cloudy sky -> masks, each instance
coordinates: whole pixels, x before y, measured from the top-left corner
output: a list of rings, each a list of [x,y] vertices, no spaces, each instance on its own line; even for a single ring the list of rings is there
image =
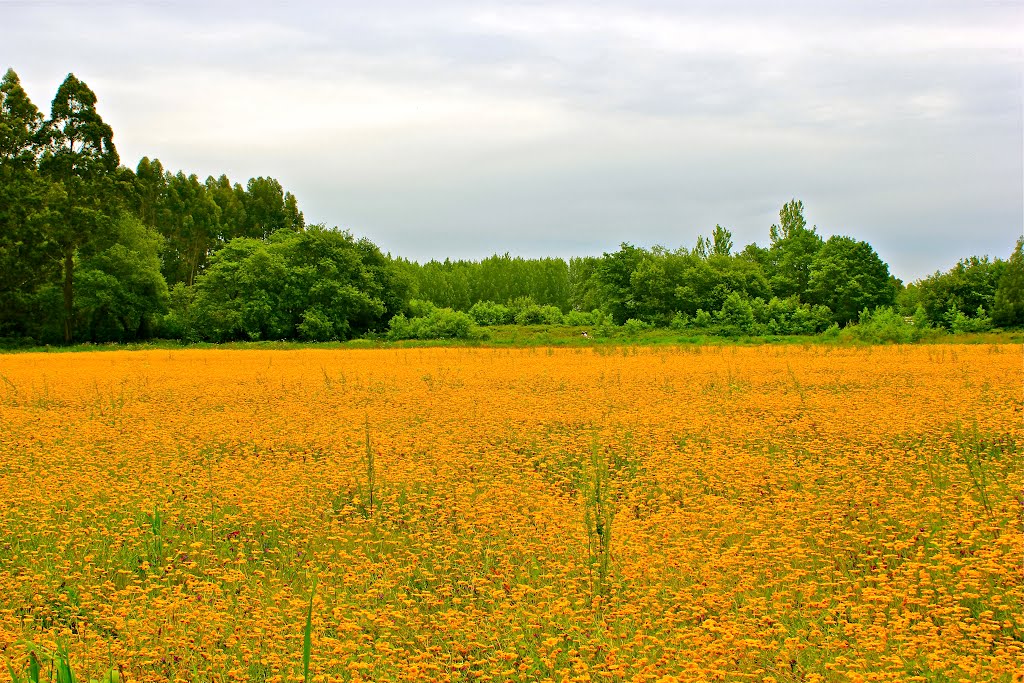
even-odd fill
[[[764,243],[783,203],[793,197],[803,200],[808,220],[824,235],[847,234],[870,242],[899,278],[914,280],[971,253],[1007,257],[1024,224],[1022,110],[1024,3],[977,0],[906,2],[735,1],[677,2],[484,2],[477,0],[298,2],[72,2],[0,0],[0,68],[13,67],[36,104],[44,111],[69,70],[93,87],[124,163],[133,167],[143,155],[159,158],[170,169],[244,180],[254,175],[273,175],[297,196],[308,221],[349,228],[393,253],[414,258],[478,258],[505,251],[526,256],[599,254],[627,241],[641,245],[689,246],[718,223],[732,229],[736,244]]]

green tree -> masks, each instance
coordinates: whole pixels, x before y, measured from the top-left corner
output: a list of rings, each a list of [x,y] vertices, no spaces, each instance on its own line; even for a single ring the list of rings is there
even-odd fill
[[[868,243],[843,236],[834,236],[829,238],[815,255],[812,263],[805,298],[811,303],[826,306],[832,311],[834,322],[844,325],[858,318],[860,312],[866,308],[872,310],[881,306],[890,306],[895,302],[896,291],[887,266]]]
[[[601,287],[601,306],[612,318],[614,323],[620,325],[633,316],[632,275],[644,258],[645,250],[623,242],[618,251],[604,254],[596,269],[596,274]]]
[[[166,199],[167,187],[167,181],[161,162],[157,159],[151,160],[147,157],[143,157],[138,164],[135,173],[135,185],[133,195],[135,213],[146,226],[153,228],[158,228],[158,215],[160,208]]]
[[[600,283],[597,274],[597,268],[601,259],[597,257],[589,256],[571,258],[567,267],[568,274],[569,296],[568,306],[571,310],[589,312],[600,308]]]
[[[245,215],[246,219],[243,236],[266,240],[274,232],[284,229],[296,231],[304,228],[304,217],[298,209],[295,197],[285,191],[278,180],[271,178],[258,177],[248,180],[245,197]]]
[[[744,299],[760,298],[765,299],[770,298],[770,288],[760,267],[755,263],[746,259],[712,254],[706,259],[690,258],[682,272],[675,293],[674,310],[690,316],[695,315],[698,310],[710,311],[718,311],[731,293],[738,293]]]
[[[971,318],[980,309],[986,312],[992,311],[995,303],[996,290],[1007,267],[1007,263],[999,259],[973,256],[961,260],[952,268],[945,272],[938,272],[913,284],[913,294],[905,297],[904,306],[912,304],[922,306],[929,322],[934,325],[949,328],[956,311]],[[917,301],[910,301],[910,296]]]
[[[717,224],[712,234],[712,240],[711,253],[718,256],[730,256],[732,251],[733,246],[732,233],[727,229]]]
[[[0,82],[0,336],[24,336],[29,318],[39,317],[40,311],[32,309],[36,293],[54,274],[47,252],[42,228],[46,222],[50,190],[37,172],[38,144],[43,118],[22,87],[16,73],[9,69]]]
[[[767,273],[773,294],[781,298],[797,296],[804,300],[810,279],[811,267],[815,256],[824,243],[814,228],[807,229],[803,212],[803,202],[794,199],[784,205],[780,211],[780,223],[771,225],[770,232],[771,244],[767,256]]]
[[[226,175],[222,175],[218,178],[208,177],[205,183],[209,195],[217,205],[220,210],[220,218],[221,231],[218,237],[219,243],[225,243],[234,237],[245,236],[248,222],[246,211],[246,190],[238,183],[232,184]]]
[[[715,316],[722,332],[729,336],[748,334],[753,330],[755,321],[752,307],[749,301],[741,296],[738,292],[733,291],[725,298],[720,309]]]
[[[1006,264],[1005,270],[1000,279],[995,293],[992,311],[993,322],[1002,327],[1016,327],[1024,325],[1024,255],[1022,251],[1024,247],[1024,237],[1018,239],[1014,250]]]
[[[126,213],[114,222],[113,231],[105,244],[93,243],[80,251],[77,267],[76,308],[82,335],[94,342],[111,341],[121,342],[150,337],[160,316],[167,310],[168,288],[160,270],[159,253],[163,240],[155,230],[146,226],[137,217]]]
[[[113,131],[102,119],[96,109],[96,95],[84,83],[70,73],[58,89],[51,108],[51,114],[42,131],[43,151],[39,164],[41,172],[58,190],[58,197],[52,202],[53,214],[47,225],[47,238],[54,246],[63,269],[63,336],[65,343],[70,343],[74,335],[74,280],[75,258],[77,251],[110,230],[113,210],[117,203],[114,181],[119,162],[118,155],[113,143]]]
[[[37,107],[33,104],[24,90],[17,75],[12,69],[8,69],[0,83],[0,161],[5,167],[10,168],[16,165],[25,168],[35,168],[37,160],[37,145],[39,133],[42,127],[43,118]]]
[[[171,286],[181,281],[190,287],[205,267],[210,254],[220,247],[221,223],[221,210],[206,188],[194,174],[186,176],[182,171],[166,179],[166,189],[158,214],[158,226],[167,243],[162,261],[164,275]]]
[[[649,251],[645,251],[630,277],[630,292],[628,305],[630,316],[649,324],[668,324],[679,307],[677,292],[690,264],[698,258],[682,250],[670,251],[662,247],[655,247]]]
[[[194,298],[180,297],[186,311],[174,310],[174,318],[185,322],[187,336],[217,341],[236,339],[283,339],[300,337],[313,340],[346,339],[370,330],[382,330],[391,317],[402,310],[408,300],[407,282],[390,259],[368,240],[357,240],[349,233],[313,225],[300,233],[282,229],[265,241],[237,237],[212,256],[209,267],[196,280]]]

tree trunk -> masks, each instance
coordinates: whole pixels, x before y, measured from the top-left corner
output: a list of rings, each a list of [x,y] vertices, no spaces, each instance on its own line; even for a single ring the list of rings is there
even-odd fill
[[[72,340],[74,324],[73,317],[73,280],[74,258],[74,249],[70,247],[65,249],[64,258],[64,279],[63,288],[64,310],[64,340],[66,344],[70,344]]]

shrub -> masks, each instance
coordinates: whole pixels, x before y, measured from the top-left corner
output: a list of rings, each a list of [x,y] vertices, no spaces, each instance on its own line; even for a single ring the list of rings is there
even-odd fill
[[[710,327],[713,319],[711,313],[707,312],[702,309],[698,309],[692,321],[692,326],[701,329],[705,329]]]
[[[912,324],[908,324],[892,307],[878,307],[872,312],[866,308],[861,311],[857,324],[848,325],[841,336],[871,343],[909,343],[916,340],[920,333]]]
[[[634,318],[630,318],[625,321],[623,328],[628,335],[636,335],[645,330],[649,329],[651,325],[641,320]]]
[[[427,315],[419,317],[407,318],[404,314],[399,314],[393,317],[390,323],[387,338],[391,340],[414,339],[466,339],[471,338],[475,326],[474,321],[468,314],[447,308],[436,308]]]
[[[411,299],[407,305],[407,309],[409,316],[414,318],[427,317],[437,309],[437,306],[430,301],[418,299]]]
[[[739,293],[733,292],[724,301],[722,307],[715,317],[721,326],[722,334],[727,335],[748,334],[753,330],[754,324],[753,310],[749,301],[745,300]]]
[[[562,323],[563,319],[562,313],[557,307],[549,305],[545,306],[541,306],[534,304],[521,309],[515,316],[515,322],[520,325],[543,324],[556,325]]]
[[[563,323],[564,317],[560,309],[553,305],[546,305],[541,307],[541,312],[542,322],[545,324],[558,325]]]
[[[476,303],[470,308],[469,313],[477,325],[486,326],[510,324],[513,320],[513,315],[511,310],[507,306],[490,301],[482,301]]]
[[[800,302],[796,296],[783,299],[773,297],[767,304],[755,299],[751,302],[756,322],[769,334],[785,334],[808,335],[823,331],[832,324],[832,312],[827,306],[815,305]]]
[[[983,307],[979,306],[974,317],[969,317],[955,307],[947,314],[947,319],[953,333],[958,334],[977,332],[984,332],[992,329],[992,320],[986,313]]]
[[[564,316],[563,321],[565,325],[578,327],[583,326],[593,326],[595,323],[595,317],[594,312],[575,311],[571,311]]]
[[[333,321],[317,307],[306,310],[303,314],[303,321],[297,328],[300,336],[303,340],[310,341],[328,341],[337,338],[338,335],[335,329]]]

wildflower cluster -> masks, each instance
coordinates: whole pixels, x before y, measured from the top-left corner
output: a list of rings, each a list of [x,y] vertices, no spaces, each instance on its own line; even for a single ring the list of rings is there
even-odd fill
[[[911,347],[741,347],[236,351],[192,350],[0,356],[0,656],[22,677],[38,652],[61,652],[82,681],[117,674],[127,681],[279,681],[304,679],[304,649],[312,681],[1010,681],[1024,666],[1024,573],[1021,566],[1022,371],[1019,347],[950,345]]]

